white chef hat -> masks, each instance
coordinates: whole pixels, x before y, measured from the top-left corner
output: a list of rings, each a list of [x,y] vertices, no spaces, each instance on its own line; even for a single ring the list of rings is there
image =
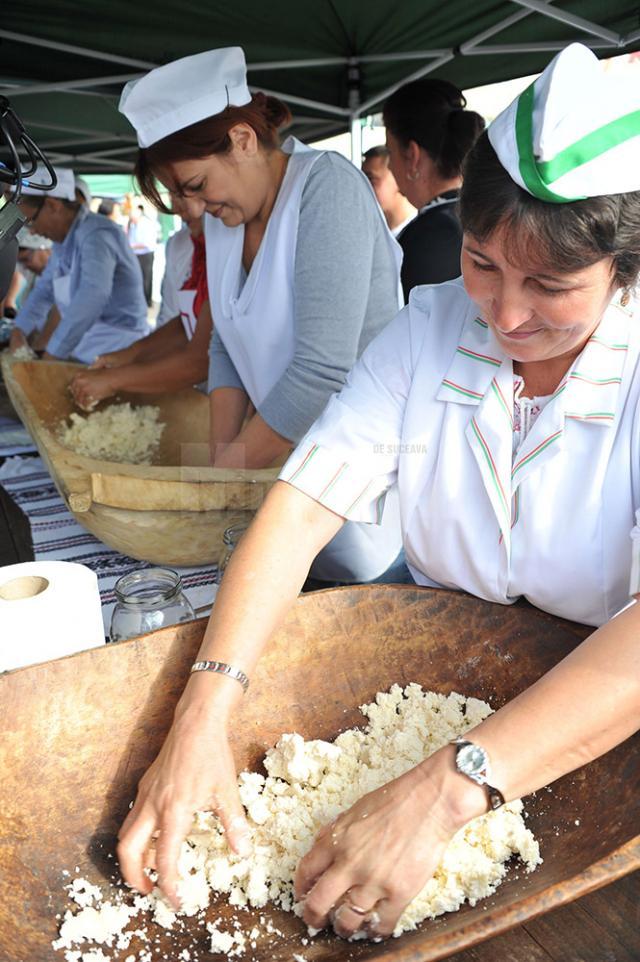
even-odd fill
[[[147,147],[177,131],[221,112],[229,105],[244,106],[252,100],[247,84],[244,53],[241,47],[227,47],[189,56],[154,69],[139,80],[127,83],[122,92],[119,108],[136,130],[140,147]]]
[[[605,74],[595,55],[585,46],[574,43],[559,53],[541,74],[488,128],[489,139],[501,163],[513,180],[532,195],[551,203],[563,203],[601,195],[623,193],[640,189],[640,85],[622,82]]]
[[[84,199],[85,205],[90,206],[92,199],[92,193],[88,184],[84,178],[77,176],[75,178],[75,185],[76,189]]]
[[[75,178],[72,170],[65,168],[53,167],[58,181],[56,185],[52,190],[43,190],[36,185],[41,184],[48,184],[52,181],[48,170],[43,166],[38,166],[34,174],[30,177],[23,181],[22,194],[27,195],[36,195],[42,197],[48,196],[66,200],[75,201]]]
[[[41,249],[50,249],[52,246],[52,241],[44,236],[35,233],[24,227],[20,229],[17,235],[18,247],[22,249],[38,250]]]

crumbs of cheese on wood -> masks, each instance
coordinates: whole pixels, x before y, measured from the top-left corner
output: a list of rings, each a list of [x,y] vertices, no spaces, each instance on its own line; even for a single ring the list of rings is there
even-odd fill
[[[11,359],[14,361],[29,361],[38,360],[37,356],[30,346],[26,345],[22,345],[11,353]]]
[[[304,739],[298,734],[284,734],[265,757],[266,777],[256,772],[242,772],[239,777],[240,794],[248,815],[252,839],[252,855],[243,858],[231,852],[216,815],[200,811],[180,853],[178,890],[186,916],[203,913],[217,894],[225,895],[232,906],[260,908],[270,903],[301,916],[303,906],[295,902],[293,880],[298,862],[310,849],[317,831],[366,794],[386,784],[486,718],[492,711],[487,703],[455,693],[446,696],[424,691],[414,683],[404,689],[396,685],[360,709],[369,721],[365,728],[345,730],[333,743]],[[506,874],[508,860],[516,854],[530,872],[541,862],[538,843],[522,821],[523,803],[518,800],[471,821],[453,837],[435,874],[403,912],[393,936],[417,927],[423,920],[456,910],[467,900],[471,905],[494,892]],[[82,906],[79,913],[67,912],[54,947],[71,949],[84,939],[115,945],[115,921],[109,908],[108,937],[94,938],[94,916],[81,917],[91,909]],[[247,940],[252,946],[258,934],[255,930],[243,938],[221,931],[218,923],[208,926],[210,952],[225,952],[231,957],[244,953]],[[180,919],[155,888],[151,896],[134,900],[132,912],[148,905],[158,923],[169,929]]]
[[[110,405],[85,417],[74,412],[69,416],[70,425],[65,419],[58,428],[58,440],[66,447],[95,459],[136,464],[150,464],[159,444],[165,425],[158,421],[160,411],[158,407],[147,405],[132,407],[129,402]]]

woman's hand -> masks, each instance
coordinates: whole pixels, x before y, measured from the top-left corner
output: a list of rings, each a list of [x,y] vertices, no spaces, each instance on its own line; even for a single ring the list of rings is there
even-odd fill
[[[453,764],[454,748],[447,746],[417,767],[379,789],[367,795],[320,832],[312,849],[300,862],[295,879],[296,898],[304,901],[304,921],[313,928],[322,928],[331,923],[337,935],[347,938],[362,928],[370,938],[390,936],[404,909],[433,875],[451,838],[468,820],[488,810],[484,789],[456,772]]]
[[[119,390],[119,382],[114,372],[108,368],[103,371],[86,371],[76,375],[70,383],[69,388],[77,406],[88,411],[100,401],[112,396]]]
[[[28,341],[24,333],[18,328],[14,327],[11,332],[9,344],[9,349],[12,353],[20,349],[20,348],[29,347]]]
[[[89,367],[90,370],[94,370],[106,368],[115,368],[127,365],[134,362],[137,358],[137,351],[133,349],[136,345],[118,351],[107,353],[97,356],[93,362]]]
[[[219,816],[231,847],[237,854],[246,855],[250,850],[249,828],[238,793],[234,761],[228,740],[226,722],[208,707],[202,710],[192,704],[183,711],[178,710],[173,726],[156,760],[140,781],[136,800],[119,833],[118,855],[123,879],[144,894],[153,888],[143,869],[151,866],[149,851],[156,837],[154,866],[158,873],[158,885],[173,905],[179,908],[177,863],[181,846],[192,825],[194,813],[200,810],[213,811]]]

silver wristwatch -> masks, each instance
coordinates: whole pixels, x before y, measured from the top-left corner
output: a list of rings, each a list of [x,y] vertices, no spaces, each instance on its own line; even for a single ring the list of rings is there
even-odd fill
[[[458,771],[486,789],[489,803],[490,810],[494,810],[505,804],[505,800],[501,792],[489,783],[491,777],[489,756],[486,750],[480,746],[467,740],[460,736],[451,743],[456,746],[455,764]]]

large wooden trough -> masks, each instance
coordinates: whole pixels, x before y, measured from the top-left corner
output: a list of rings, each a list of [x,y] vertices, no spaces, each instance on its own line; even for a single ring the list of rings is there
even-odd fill
[[[132,404],[151,404],[160,407],[160,419],[166,426],[153,465],[132,465],[93,459],[64,448],[56,438],[58,425],[76,409],[67,388],[73,376],[81,369],[79,365],[44,361],[14,361],[6,352],[2,358],[2,373],[12,404],[33,438],[61,494],[77,521],[110,547],[135,558],[159,564],[182,565],[206,564],[218,559],[222,546],[222,533],[234,520],[250,520],[277,476],[277,469],[245,470],[214,469],[208,466],[208,399],[193,388],[166,395],[119,395],[117,401],[129,400]]]
[[[140,777],[158,752],[202,637],[205,622],[199,621],[0,676],[0,958],[5,962],[47,962],[64,958],[50,949],[57,930],[56,914],[67,908],[64,868],[105,886],[114,873],[115,836]],[[307,737],[333,738],[342,729],[363,722],[357,707],[393,683],[415,682],[444,693],[454,690],[490,700],[496,708],[529,685],[577,644],[589,631],[527,608],[493,605],[456,593],[402,586],[364,586],[301,596],[261,660],[232,732],[238,767],[258,767],[264,752],[285,731],[297,731]],[[383,944],[345,943],[326,933],[304,948],[299,940],[307,934],[299,919],[274,910],[265,912],[284,935],[261,938],[245,959],[290,962],[295,952],[310,962],[369,959],[416,962],[440,959],[580,896],[640,867],[640,736],[527,800],[528,823],[540,841],[544,863],[530,876],[514,867],[493,898],[421,926],[418,930]],[[211,959],[204,923],[190,919],[187,933],[170,934],[149,924],[157,938],[152,958],[178,960],[187,947],[194,962]],[[234,911],[222,899],[210,906],[206,918],[228,923]],[[128,951],[105,950],[119,962],[140,948],[134,941]],[[247,931],[263,910],[242,917]]]

